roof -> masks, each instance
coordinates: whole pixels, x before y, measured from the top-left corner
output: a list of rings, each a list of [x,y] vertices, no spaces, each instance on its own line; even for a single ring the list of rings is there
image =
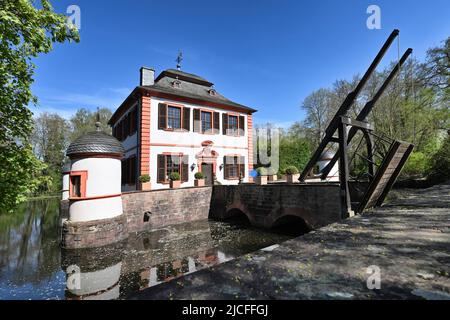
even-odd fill
[[[211,87],[214,84],[197,75],[174,69],[168,69],[162,72],[161,72],[159,76],[155,79],[155,82],[157,82],[164,77],[169,77],[174,78],[178,77],[179,80],[184,80],[189,81]]]
[[[164,70],[155,80],[155,84],[148,86],[138,86],[122,104],[116,111],[110,119],[110,123],[113,123],[121,113],[122,111],[127,109],[127,101],[136,97],[135,92],[140,91],[148,92],[149,94],[156,93],[162,93],[185,98],[194,99],[217,104],[236,108],[248,113],[256,112],[256,110],[228,99],[222,95],[213,88],[214,84],[205,79],[200,76],[173,69]],[[179,85],[173,85],[177,80]],[[212,89],[214,94],[210,94]]]
[[[120,156],[124,155],[124,149],[121,143],[115,138],[110,135],[105,133],[101,131],[93,131],[95,132],[90,132],[78,138],[73,142],[70,145],[67,150],[66,155],[70,157],[71,156],[82,154],[110,154]]]

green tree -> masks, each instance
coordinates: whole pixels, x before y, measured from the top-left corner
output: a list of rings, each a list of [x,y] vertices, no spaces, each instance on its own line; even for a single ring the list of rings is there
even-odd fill
[[[36,178],[43,167],[33,154],[29,141],[33,126],[32,113],[27,107],[30,103],[36,104],[37,98],[31,93],[35,65],[30,61],[41,53],[47,53],[51,51],[54,42],[79,41],[78,34],[74,27],[69,27],[66,23],[66,17],[61,14],[56,14],[48,0],[35,1],[27,0],[2,0],[0,10],[0,159],[1,163],[0,170],[0,211],[11,211],[17,203],[25,199],[26,194],[36,189],[38,182]]]
[[[57,114],[43,113],[34,119],[34,127],[32,139],[35,155],[41,160],[45,162],[52,170],[60,170],[64,163],[65,157],[65,153],[69,143],[70,128],[68,122],[63,118]]]
[[[102,130],[107,133],[111,135],[111,127],[108,126],[108,122],[112,115],[112,111],[107,108],[101,108],[97,112],[91,112],[92,111],[82,108],[77,110],[76,114],[70,119],[72,133],[71,134],[70,140],[73,141],[80,136],[95,130],[95,123],[97,120],[97,113],[98,112],[100,116],[100,122],[102,125]]]

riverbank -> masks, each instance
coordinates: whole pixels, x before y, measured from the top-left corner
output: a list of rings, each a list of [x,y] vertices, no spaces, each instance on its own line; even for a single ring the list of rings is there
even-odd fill
[[[450,182],[422,190],[402,190],[394,192],[388,204],[364,215],[336,223],[275,246],[245,255],[229,262],[193,273],[176,280],[146,289],[130,296],[129,299],[450,299]],[[380,271],[380,289],[367,289],[368,266],[377,266]]]

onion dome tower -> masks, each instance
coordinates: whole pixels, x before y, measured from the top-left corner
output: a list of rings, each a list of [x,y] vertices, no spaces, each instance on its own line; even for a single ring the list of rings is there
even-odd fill
[[[121,188],[121,162],[124,152],[122,144],[115,138],[101,131],[100,121],[96,123],[97,130],[86,134],[75,140],[68,148],[66,154],[70,158],[69,189],[69,211],[68,220],[64,222],[62,245],[68,248],[91,247],[100,246],[124,239],[126,225],[122,207]]]

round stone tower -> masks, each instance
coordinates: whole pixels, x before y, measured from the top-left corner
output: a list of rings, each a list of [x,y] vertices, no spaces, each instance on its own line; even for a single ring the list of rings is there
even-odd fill
[[[121,159],[124,153],[124,149],[121,143],[113,137],[101,131],[100,123],[96,122],[97,130],[83,135],[71,143],[66,153],[70,159],[69,186],[69,211],[68,220],[63,223],[63,246],[68,248],[91,247],[102,246],[123,239],[126,227],[123,214],[121,192]]]

